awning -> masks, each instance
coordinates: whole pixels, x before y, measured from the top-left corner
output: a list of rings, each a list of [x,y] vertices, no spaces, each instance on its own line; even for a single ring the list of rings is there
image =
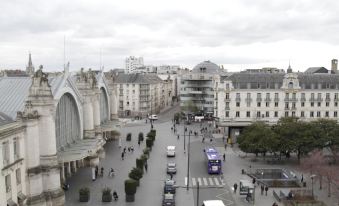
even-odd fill
[[[98,139],[95,138],[91,139],[85,139],[76,141],[75,143],[68,146],[63,149],[63,151],[59,151],[57,154],[59,163],[60,162],[67,162],[79,160],[83,159],[89,156],[94,156],[99,149],[101,149],[105,142],[103,139]]]
[[[25,195],[21,192],[20,191],[17,195],[18,201],[21,202],[23,201],[27,198],[26,195]]]
[[[122,124],[123,123],[118,120],[110,120],[110,121],[103,123],[100,125],[101,131],[104,132],[116,130],[119,131],[122,125]]]
[[[10,206],[17,206],[17,202],[16,204],[12,199],[8,199],[10,200],[7,200],[7,205]]]

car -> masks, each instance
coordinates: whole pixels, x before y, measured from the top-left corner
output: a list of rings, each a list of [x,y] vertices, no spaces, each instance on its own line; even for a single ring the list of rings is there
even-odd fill
[[[177,147],[173,146],[167,146],[167,157],[175,157],[175,148]]]
[[[225,206],[225,205],[222,200],[205,200],[204,202],[203,200],[203,205],[201,206]]]
[[[165,180],[164,191],[165,195],[167,193],[175,194],[176,192],[175,181],[173,180],[167,179],[169,180]]]
[[[163,198],[162,205],[165,206],[175,206],[175,195],[170,193],[165,193],[163,196]]]
[[[158,116],[153,114],[151,116],[150,114],[148,118],[151,120],[158,120]]]
[[[170,162],[168,163],[167,164],[167,174],[176,174],[177,170],[176,167],[176,163]]]

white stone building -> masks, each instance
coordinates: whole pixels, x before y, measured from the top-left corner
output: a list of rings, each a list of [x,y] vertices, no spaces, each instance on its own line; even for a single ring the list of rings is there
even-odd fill
[[[126,74],[133,73],[134,73],[137,68],[144,66],[144,64],[143,57],[139,57],[139,58],[134,56],[130,56],[125,59],[125,72]]]
[[[163,80],[154,74],[146,74],[136,73],[134,74],[120,74],[115,77],[115,82],[117,90],[118,104],[118,113],[120,117],[145,117],[147,114],[156,113],[165,108],[171,106],[172,96],[173,96],[172,85],[172,80],[169,79]]]
[[[37,205],[41,206],[48,205],[64,205],[64,195],[61,185],[68,177],[76,173],[77,168],[86,166],[95,167],[104,155],[103,145],[110,136],[112,130],[116,130],[117,122],[112,120],[117,117],[117,94],[111,76],[105,77],[102,71],[84,71],[74,74],[68,73],[68,66],[63,72],[46,74],[42,70],[42,66],[35,73],[30,59],[27,71],[31,76],[0,76],[0,133],[1,150],[0,157],[0,167],[3,171],[0,175],[0,205]]]

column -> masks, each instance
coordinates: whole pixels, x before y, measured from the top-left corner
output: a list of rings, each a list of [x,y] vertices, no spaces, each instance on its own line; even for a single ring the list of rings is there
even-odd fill
[[[99,95],[95,95],[93,102],[93,112],[94,126],[95,128],[100,126],[100,108],[99,99]]]
[[[118,105],[116,93],[115,92],[111,92],[113,93],[110,96],[111,100],[110,103],[111,111],[110,109],[111,113],[111,119],[117,119],[118,117],[118,108],[117,104]]]
[[[67,173],[67,177],[71,177],[72,172],[71,171],[71,166],[70,162],[68,162],[66,163]]]
[[[61,172],[60,170],[61,178],[61,182],[65,182],[66,179],[65,174],[65,167],[63,162],[61,165]]]

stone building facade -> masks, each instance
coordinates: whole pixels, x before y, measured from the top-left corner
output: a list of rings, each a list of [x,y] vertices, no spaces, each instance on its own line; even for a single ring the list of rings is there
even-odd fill
[[[117,115],[117,99],[112,78],[106,78],[102,71],[82,70],[76,73],[70,73],[67,66],[63,72],[44,74],[42,66],[35,73],[32,67],[29,75],[17,77],[0,77],[0,93],[1,97],[0,104],[0,145],[1,149],[0,160],[0,166],[3,171],[0,176],[0,205],[64,205],[65,198],[61,185],[67,178],[76,173],[77,169],[81,167],[95,167],[104,155],[103,146],[107,140],[111,138],[111,131],[118,130],[119,122],[114,119]],[[29,66],[33,66],[30,57]]]

